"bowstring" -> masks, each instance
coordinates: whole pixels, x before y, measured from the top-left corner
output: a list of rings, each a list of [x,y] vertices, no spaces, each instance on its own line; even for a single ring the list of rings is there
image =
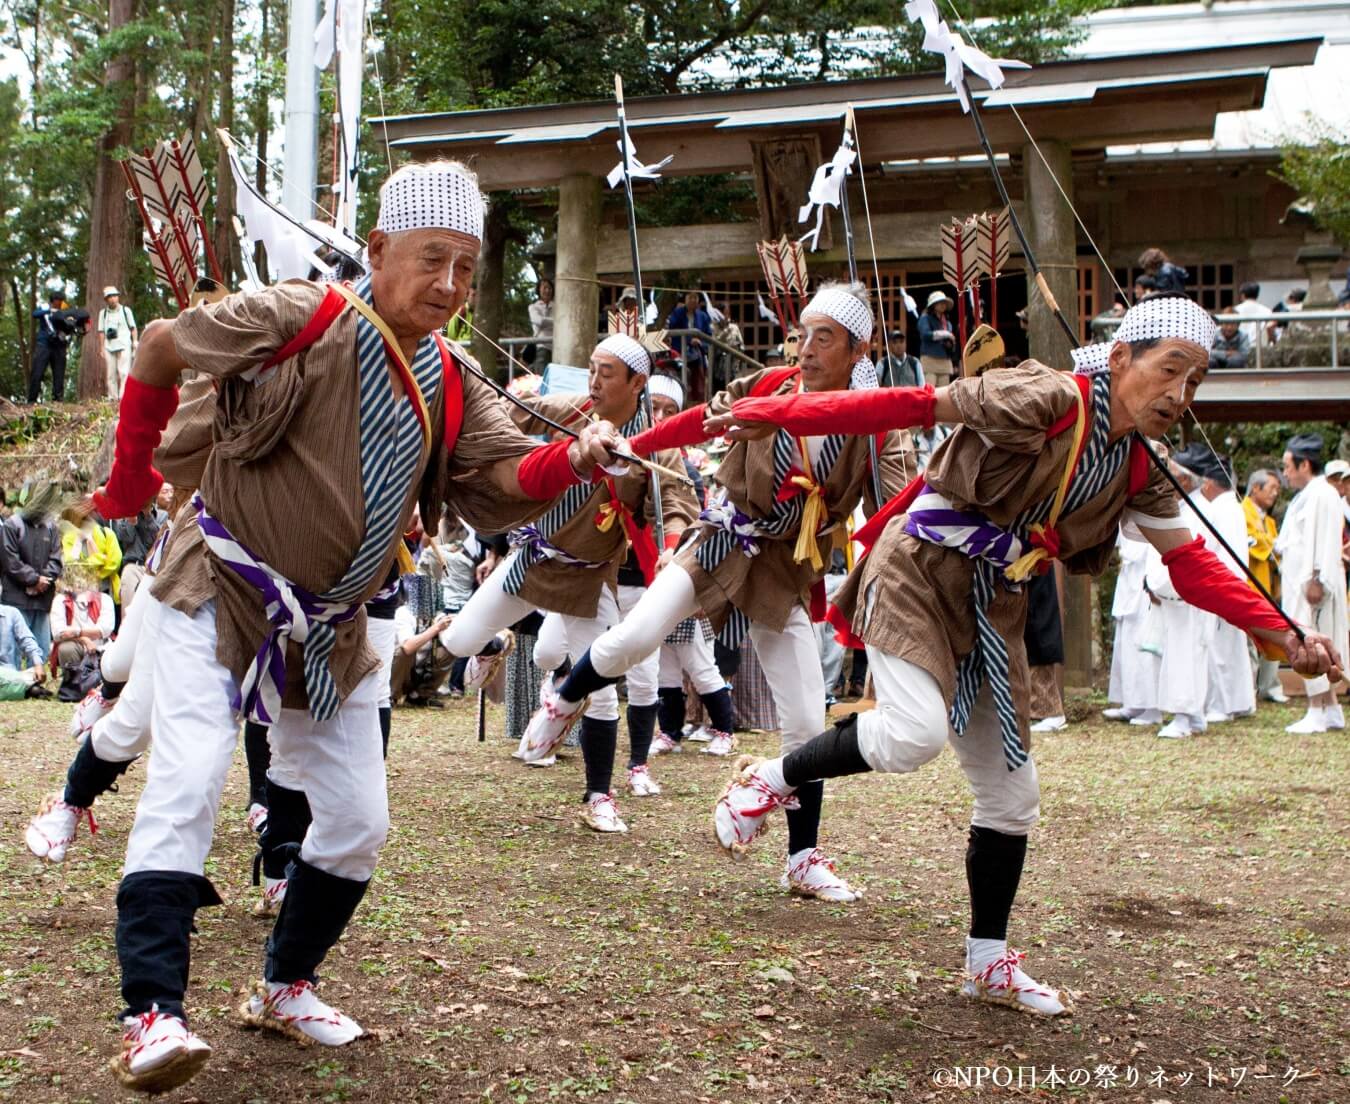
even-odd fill
[[[1118,294],[1128,302],[1129,298],[1117,280],[1114,271],[1084,221],[1079,211],[1054,172],[1035,138],[1030,131],[1014,104],[1008,103],[1010,110],[1064,202],[1087,240],[1093,252]],[[1216,456],[1221,455],[1192,407],[1188,406],[1186,412],[1208,448]],[[974,44],[976,38],[974,30],[965,20],[953,0],[945,1],[958,23]],[[1236,472],[1229,472],[1234,478],[1233,492],[1238,498]]]
[[[372,49],[371,54],[377,92],[380,107],[386,157],[388,168],[391,175],[393,171],[391,144],[389,137],[387,123],[388,114],[385,105],[382,76],[377,52]],[[373,23],[368,8],[366,14],[366,30],[370,40],[375,38]]]
[[[849,104],[848,117],[852,125],[850,129],[857,158],[858,176],[863,204],[878,305],[878,311],[882,328],[882,345],[889,374],[892,366],[889,344],[889,325],[871,218],[863,159],[858,133],[856,114]],[[902,477],[907,485],[910,479],[907,461],[902,450],[901,457]],[[904,308],[902,287],[901,311],[903,315]],[[847,178],[843,186],[847,188]]]
[[[287,182],[285,174],[260,157],[253,146],[244,142],[230,130],[223,128],[217,128],[224,132],[237,149],[246,154],[256,165],[260,166],[284,188]],[[323,206],[316,197],[311,196],[310,203],[314,210],[328,221],[333,222],[336,218],[335,213]],[[353,239],[364,245],[363,241],[353,234]]]

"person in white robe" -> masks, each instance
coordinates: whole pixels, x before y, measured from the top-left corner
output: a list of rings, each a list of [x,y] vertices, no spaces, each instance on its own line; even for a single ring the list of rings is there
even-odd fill
[[[1283,473],[1286,484],[1296,493],[1285,514],[1275,548],[1281,559],[1284,610],[1296,621],[1329,636],[1343,653],[1348,641],[1346,575],[1342,555],[1344,519],[1341,497],[1322,473],[1323,439],[1317,435],[1301,435],[1290,438],[1283,456]],[[1308,709],[1304,717],[1285,729],[1292,734],[1310,734],[1345,728],[1344,715],[1335,691],[1326,676],[1307,680]]]
[[[1159,690],[1159,708],[1174,715],[1171,721],[1157,732],[1160,738],[1184,738],[1206,731],[1205,707],[1209,683],[1209,649],[1217,619],[1183,600],[1172,584],[1168,570],[1159,557],[1150,562],[1146,575],[1146,584],[1150,597],[1158,601],[1162,627]],[[1186,459],[1184,451],[1174,455],[1171,465],[1173,473],[1183,488],[1194,498],[1202,481],[1180,461]],[[1183,503],[1180,513],[1191,533],[1203,532],[1202,523],[1191,508]]]
[[[1117,543],[1120,565],[1112,607],[1112,616],[1115,622],[1115,636],[1108,694],[1109,700],[1121,705],[1102,711],[1107,720],[1127,721],[1140,725],[1160,724],[1163,716],[1158,708],[1158,694],[1160,651],[1157,647],[1145,648],[1150,616],[1161,617],[1153,612],[1154,604],[1144,586],[1151,546],[1146,542],[1130,539],[1121,534]]]
[[[1207,529],[1200,531],[1206,545],[1237,577],[1245,581],[1246,575],[1236,556],[1245,556],[1247,549],[1247,525],[1245,512],[1233,489],[1233,479],[1228,458],[1217,456],[1209,448],[1192,446],[1195,451],[1189,467],[1200,469],[1201,493],[1196,498],[1196,505],[1223,538],[1227,548]],[[1251,715],[1255,710],[1255,692],[1246,633],[1216,617],[1208,657],[1208,693],[1206,701],[1206,720],[1208,724],[1224,723],[1236,717]]]

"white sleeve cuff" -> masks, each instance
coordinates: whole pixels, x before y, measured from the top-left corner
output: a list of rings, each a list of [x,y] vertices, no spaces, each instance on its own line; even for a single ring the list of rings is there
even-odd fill
[[[1180,515],[1164,518],[1155,517],[1127,508],[1122,517],[1120,525],[1121,535],[1130,540],[1143,541],[1147,539],[1142,533],[1141,528],[1161,530],[1188,530],[1190,526],[1186,518]]]

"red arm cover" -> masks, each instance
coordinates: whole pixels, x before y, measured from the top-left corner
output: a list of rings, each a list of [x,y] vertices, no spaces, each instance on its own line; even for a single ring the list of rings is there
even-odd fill
[[[120,403],[115,438],[114,464],[104,491],[93,494],[95,507],[105,519],[134,517],[159,490],[165,480],[153,465],[153,453],[178,405],[179,393],[176,387],[166,389],[148,385],[131,375],[127,380]]]
[[[871,435],[889,430],[920,426],[927,429],[934,425],[936,399],[933,386],[921,388],[901,387],[848,391],[806,392],[794,395],[739,399],[732,403],[733,418],[772,423],[798,436],[836,434]]]
[[[1265,598],[1232,573],[1204,543],[1202,538],[1197,537],[1192,541],[1162,555],[1162,561],[1168,569],[1171,581],[1179,596],[1191,605],[1212,613],[1248,633],[1257,628],[1286,634],[1290,626]],[[1257,639],[1258,647],[1274,647],[1266,641]]]
[[[707,439],[703,424],[706,414],[706,404],[700,404],[666,419],[658,425],[649,428],[628,439],[628,446],[634,455],[646,457],[659,450],[681,448],[701,443]]]
[[[572,467],[568,454],[570,440],[563,439],[534,449],[523,456],[517,467],[517,480],[523,492],[528,498],[539,501],[545,501],[555,498],[569,487],[580,482],[580,478]]]

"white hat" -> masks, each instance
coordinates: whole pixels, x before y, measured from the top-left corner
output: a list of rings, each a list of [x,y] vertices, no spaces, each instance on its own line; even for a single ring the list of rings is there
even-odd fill
[[[474,174],[457,162],[439,160],[405,165],[388,178],[380,189],[380,208],[376,229],[388,233],[416,229],[443,229],[461,233],[482,242],[485,202]]]
[[[930,293],[926,303],[926,309],[931,307],[940,302],[946,302],[950,304],[955,302],[941,289],[937,289]]]
[[[871,339],[874,324],[872,312],[868,304],[841,286],[826,286],[818,291],[802,311],[803,316],[809,313],[819,313],[824,314],[840,324],[851,334],[855,341],[866,342]]]
[[[594,351],[608,354],[616,357],[627,365],[633,372],[650,377],[652,367],[650,354],[638,341],[624,334],[612,334],[599,344]]]
[[[1329,478],[1343,478],[1350,474],[1350,463],[1340,459],[1334,459],[1326,464],[1324,471],[1324,475]]]
[[[665,373],[657,373],[650,376],[647,387],[653,397],[660,396],[668,399],[674,403],[678,409],[683,409],[685,400],[684,388],[679,378]]]
[[[107,298],[111,296],[116,296],[121,294],[115,286],[110,285],[103,288],[103,297]]]
[[[1127,311],[1112,340],[1085,346],[1072,350],[1071,354],[1077,373],[1092,374],[1108,370],[1110,350],[1116,345],[1150,340],[1175,339],[1188,341],[1208,351],[1212,346],[1217,327],[1211,315],[1192,300],[1180,295],[1156,295],[1143,299]]]

